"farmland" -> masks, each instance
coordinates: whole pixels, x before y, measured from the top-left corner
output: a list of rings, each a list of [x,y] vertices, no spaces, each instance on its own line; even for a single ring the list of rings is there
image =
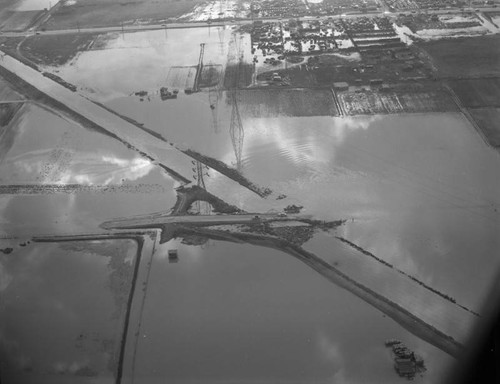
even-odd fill
[[[445,77],[455,77],[459,78],[464,77],[495,75],[500,75],[499,56],[500,58],[500,35],[487,36],[474,38],[466,38],[450,40],[442,40],[419,44],[430,56],[434,64],[437,68],[439,75]]]
[[[440,112],[457,111],[457,107],[449,95],[443,90],[432,89],[404,88],[395,91],[379,92],[370,91],[352,92],[341,92],[338,96],[343,109],[348,115],[369,114],[375,113],[378,114],[411,113],[420,112]]]
[[[500,107],[500,78],[484,78],[482,79],[475,79],[453,80],[449,83],[462,102],[465,106],[470,108],[483,107]]]
[[[339,115],[333,100],[331,91],[327,90],[293,89],[250,89],[239,92],[238,101],[241,106],[240,108],[243,115],[253,117],[303,116],[332,116]]]

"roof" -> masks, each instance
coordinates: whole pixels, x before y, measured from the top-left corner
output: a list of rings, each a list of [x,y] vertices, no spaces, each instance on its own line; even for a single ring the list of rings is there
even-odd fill
[[[410,359],[395,359],[395,367],[398,372],[403,374],[410,373],[415,373],[415,363]]]
[[[349,87],[348,83],[346,82],[334,82],[333,84],[335,88],[345,88]]]

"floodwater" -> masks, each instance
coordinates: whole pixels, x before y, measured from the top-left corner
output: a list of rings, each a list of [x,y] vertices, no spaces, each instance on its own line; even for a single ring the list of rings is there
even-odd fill
[[[103,49],[80,53],[69,65],[56,69],[61,77],[86,89],[90,96],[150,128],[182,147],[194,149],[238,168],[253,182],[271,188],[275,193],[264,200],[212,170],[204,181],[209,191],[228,202],[255,213],[282,209],[291,204],[304,206],[303,212],[321,220],[347,220],[336,233],[479,314],[498,267],[500,182],[498,175],[500,156],[487,147],[464,117],[458,113],[346,117],[294,117],[258,118],[242,115],[243,130],[230,133],[231,107],[224,92],[219,96],[215,112],[210,109],[210,94],[207,90],[191,95],[180,94],[177,100],[160,101],[158,89],[166,84],[171,67],[197,65],[200,43],[206,43],[204,63],[227,65],[235,62],[238,45],[246,46],[246,38],[232,37],[230,29],[203,28],[146,32],[108,36]],[[149,280],[139,340],[127,345],[129,357],[137,355],[124,372],[130,382],[161,381],[195,383],[202,375],[203,381],[276,382],[343,382],[399,381],[383,343],[386,338],[399,338],[424,357],[429,368],[422,382],[439,382],[451,358],[408,333],[352,295],[336,287],[285,254],[265,248],[214,242],[199,248],[172,242],[156,250]],[[0,197],[1,226],[21,232],[42,228],[45,233],[96,228],[99,222],[113,217],[167,210],[174,204],[173,192],[169,195],[130,194],[130,198],[94,194]],[[417,315],[441,322],[443,332],[456,326],[464,338],[470,331],[469,324],[445,307],[425,307],[427,296],[414,296],[413,285],[402,282],[401,275],[376,266],[372,272],[361,260],[361,254],[330,235],[318,234],[303,246],[353,277],[359,277],[369,287],[399,303],[407,297]],[[131,153],[116,155],[114,161],[106,162],[102,156],[95,164],[83,161],[81,168],[101,183],[122,178],[174,186],[159,171]],[[168,247],[180,249],[181,262],[171,265],[165,256]],[[9,174],[23,183],[37,173],[25,166],[22,172]],[[0,167],[5,167],[16,153],[15,143]],[[35,137],[27,157],[37,158]],[[149,92],[142,100],[132,93],[142,90]],[[65,139],[60,130],[53,144]],[[285,199],[275,200],[279,193],[288,195]],[[176,158],[168,165],[176,170]],[[135,176],[122,173],[135,170]]]
[[[8,383],[50,383],[81,382],[89,379],[101,383],[114,383],[128,297],[131,286],[131,278],[138,246],[131,240],[103,241],[55,243],[30,243],[21,247],[17,244],[10,244],[14,249],[11,254],[0,256],[0,353],[1,381]]]
[[[102,222],[121,215],[134,215],[147,212],[167,211],[175,204],[174,180],[161,169],[114,139],[71,123],[35,105],[27,104],[20,110],[2,136],[0,162],[0,185],[32,185],[35,191],[37,186],[79,184],[89,188],[65,193],[0,194],[0,233],[11,236],[15,235],[77,233],[83,231],[96,230]],[[113,192],[101,192],[106,187],[113,187]]]
[[[272,249],[210,240],[202,247],[184,245],[178,240],[174,240],[157,249],[147,281],[147,293],[136,345],[133,335],[136,329],[132,322],[127,347],[128,358],[124,378],[126,383],[158,383],[166,381],[176,383],[218,383],[225,382],[248,383],[293,383],[370,382],[399,383],[401,379],[395,374],[389,350],[384,347],[384,340],[397,337],[424,357],[428,369],[423,378],[417,377],[416,381],[424,383],[439,382],[452,360],[446,354],[412,336],[394,322],[346,291],[335,286],[289,255]],[[179,249],[179,263],[168,263],[167,249]]]
[[[286,193],[291,201],[305,206],[304,212],[320,219],[348,219],[341,230],[342,236],[435,288],[447,293],[470,308],[480,312],[484,297],[499,266],[498,260],[500,216],[500,181],[497,176],[500,158],[495,151],[487,147],[466,120],[459,114],[415,114],[409,115],[344,118],[295,118],[257,119],[245,121],[245,173],[251,179],[270,186],[274,191]]]
[[[58,3],[58,0],[19,0],[16,6],[15,10],[18,11],[36,11],[40,10],[49,9],[51,8]]]
[[[75,84],[83,86],[92,96],[100,101],[107,101],[128,96],[134,92],[144,90],[157,95],[160,87],[170,85],[166,82],[171,67],[182,66],[190,67],[198,64],[200,52],[200,44],[205,44],[203,62],[224,65],[230,60],[235,60],[237,56],[235,41],[240,44],[240,35],[234,37],[230,28],[216,27],[209,28],[173,29],[121,34],[117,33],[104,35],[93,45],[94,49],[88,51],[80,52],[77,57],[65,66],[54,68],[60,76]],[[181,93],[178,97],[190,97]]]
[[[205,43],[205,61],[225,65],[233,60],[237,45],[246,50],[246,37],[218,28],[189,29],[133,33],[110,38],[103,50],[83,52],[70,64],[59,69],[61,76],[94,89],[104,80],[106,94],[95,91],[110,107],[139,121],[175,143],[221,160],[231,166],[239,166],[244,175],[257,184],[270,187],[277,194],[287,194],[287,200],[260,199],[227,183],[224,177],[211,170],[205,180],[208,190],[229,202],[251,211],[279,210],[289,204],[304,205],[304,212],[323,220],[349,219],[342,232],[344,237],[457,300],[469,308],[479,311],[497,266],[500,190],[497,174],[500,159],[496,153],[485,145],[469,123],[459,114],[447,113],[346,117],[296,117],[258,118],[242,115],[243,132],[230,133],[231,107],[224,92],[220,97],[215,111],[210,111],[208,90],[192,95],[181,94],[177,100],[161,101],[158,97],[142,100],[129,94],[138,89],[158,89],[172,65],[196,65],[200,43]],[[128,72],[137,72],[140,76],[127,76]]]

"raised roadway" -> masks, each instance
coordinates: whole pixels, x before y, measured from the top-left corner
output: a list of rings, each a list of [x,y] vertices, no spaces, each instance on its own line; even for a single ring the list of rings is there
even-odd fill
[[[135,228],[154,227],[169,224],[180,224],[184,223],[188,224],[204,224],[208,223],[212,225],[223,225],[253,223],[260,223],[272,221],[287,221],[311,219],[312,215],[290,215],[283,217],[276,213],[254,214],[228,215],[197,215],[171,216],[168,211],[163,213],[158,213],[133,217],[119,218],[102,223],[100,226],[105,229],[118,229]]]

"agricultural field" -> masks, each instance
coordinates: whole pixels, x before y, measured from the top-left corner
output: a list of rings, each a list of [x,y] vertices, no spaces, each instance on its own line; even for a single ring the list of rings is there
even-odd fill
[[[471,109],[470,112],[482,131],[486,136],[488,143],[495,148],[500,149],[500,108],[479,108],[477,109]]]
[[[338,98],[343,109],[347,115],[374,114],[394,114],[405,113],[428,112],[441,112],[458,111],[457,107],[450,96],[444,91],[436,90],[406,91],[402,90],[387,92],[379,92],[371,91],[353,92],[345,92],[339,93]]]
[[[47,29],[61,29],[83,27],[98,27],[125,24],[138,23],[159,22],[171,18],[175,18],[183,14],[188,12],[198,4],[202,2],[201,0],[192,0],[175,1],[171,0],[161,1],[142,0],[131,2],[118,2],[114,0],[91,0],[87,1],[77,0],[76,1],[68,2],[57,10],[43,27]]]
[[[334,103],[331,91],[327,90],[293,89],[250,89],[239,92],[238,99],[242,116],[255,117],[300,116],[334,116],[339,115]]]
[[[419,44],[430,56],[441,77],[455,77],[457,78],[473,76],[500,75],[500,67],[499,63],[500,51],[500,35],[489,36],[438,41],[423,43]]]
[[[482,79],[474,79],[454,80],[449,83],[462,102],[467,108],[488,107],[500,107],[500,78],[484,78]]]

